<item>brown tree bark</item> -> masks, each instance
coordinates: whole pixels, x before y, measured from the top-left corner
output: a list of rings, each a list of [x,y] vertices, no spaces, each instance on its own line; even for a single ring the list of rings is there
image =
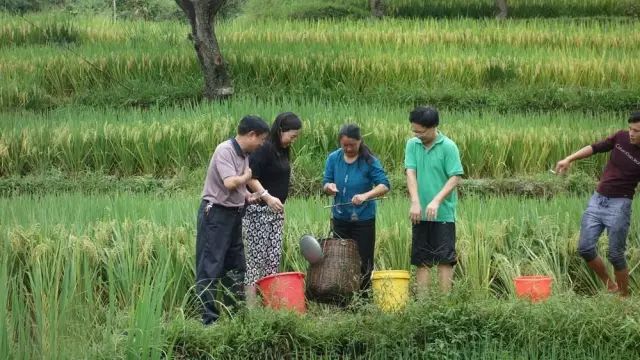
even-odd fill
[[[203,94],[206,99],[215,99],[224,98],[232,95],[234,91],[233,86],[216,37],[214,27],[216,15],[226,0],[175,0],[178,5],[183,11],[187,17],[191,26],[191,36],[204,78],[204,85]]]
[[[496,0],[496,5],[498,8],[499,12],[496,17],[498,19],[504,19],[508,17],[508,9],[507,0]]]
[[[382,0],[370,0],[371,13],[374,18],[382,18],[384,15],[384,1]]]

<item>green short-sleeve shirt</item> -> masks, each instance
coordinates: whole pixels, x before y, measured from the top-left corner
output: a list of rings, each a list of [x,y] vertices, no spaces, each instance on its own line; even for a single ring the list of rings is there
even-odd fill
[[[459,151],[456,144],[442,133],[438,132],[436,139],[430,148],[426,148],[417,137],[412,138],[407,141],[405,152],[405,169],[411,169],[416,171],[418,193],[423,214],[422,221],[426,220],[425,208],[442,189],[448,180],[453,176],[463,175],[463,169],[460,158]],[[457,193],[455,189],[442,203],[439,208],[435,221],[440,222],[455,222],[456,215]]]

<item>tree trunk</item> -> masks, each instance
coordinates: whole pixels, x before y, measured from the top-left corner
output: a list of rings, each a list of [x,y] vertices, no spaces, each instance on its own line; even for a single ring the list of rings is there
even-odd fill
[[[508,17],[508,9],[507,0],[496,0],[496,5],[498,8],[499,12],[496,17],[498,19],[504,19]]]
[[[384,1],[382,0],[370,0],[371,13],[374,18],[382,18],[384,15]]]
[[[177,4],[183,11],[187,17],[191,26],[191,37],[204,77],[204,85],[203,94],[206,99],[216,99],[228,97],[233,94],[234,90],[214,31],[215,16],[225,2],[225,0],[176,0]]]

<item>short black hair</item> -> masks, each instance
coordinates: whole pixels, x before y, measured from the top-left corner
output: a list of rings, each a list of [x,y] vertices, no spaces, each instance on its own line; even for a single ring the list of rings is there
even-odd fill
[[[258,116],[252,115],[248,115],[243,117],[240,122],[237,129],[237,133],[240,135],[245,135],[252,131],[256,133],[257,135],[261,135],[269,132],[269,127],[267,123],[263,119]]]
[[[640,122],[640,110],[632,112],[628,120],[628,123],[635,123]]]
[[[418,124],[427,128],[432,128],[439,125],[439,114],[437,109],[433,107],[429,106],[417,106],[410,114],[409,119],[410,123],[414,123]]]

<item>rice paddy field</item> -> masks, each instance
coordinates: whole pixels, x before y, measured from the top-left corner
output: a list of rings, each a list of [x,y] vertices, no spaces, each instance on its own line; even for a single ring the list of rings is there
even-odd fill
[[[640,221],[632,215],[627,251],[632,295],[625,299],[607,293],[576,252],[581,215],[607,158],[601,154],[575,164],[567,177],[557,177],[548,172],[565,156],[626,126],[629,113],[640,106],[640,27],[633,1],[512,1],[513,19],[498,22],[491,17],[493,1],[434,1],[429,14],[414,0],[389,1],[389,17],[379,21],[368,20],[365,1],[347,1],[328,10],[345,15],[327,18],[323,1],[299,0],[259,7],[255,1],[247,1],[244,15],[219,22],[217,29],[224,56],[234,79],[235,95],[222,103],[201,100],[202,78],[184,21],[113,20],[99,15],[75,16],[59,12],[13,15],[0,12],[0,358],[17,359],[174,359],[326,359],[424,358],[429,359],[636,359],[640,357],[640,279]],[[457,225],[459,259],[452,294],[412,298],[404,312],[384,313],[368,300],[359,298],[341,308],[309,302],[306,315],[264,309],[225,309],[223,319],[212,327],[202,327],[194,291],[195,217],[207,164],[215,145],[233,135],[238,120],[245,114],[259,114],[269,121],[282,111],[297,112],[305,126],[293,149],[292,198],[287,201],[282,271],[306,271],[308,264],[299,253],[298,239],[304,234],[328,237],[330,199],[319,194],[325,156],[336,148],[339,125],[352,121],[362,127],[365,140],[387,169],[393,187],[388,199],[378,203],[375,268],[413,270],[409,263],[411,237],[403,162],[404,143],[411,135],[407,114],[415,104],[434,104],[441,110],[441,131],[458,143],[465,174],[460,190]],[[547,302],[533,303],[515,297],[513,277],[543,273],[553,278],[553,294]],[[608,246],[604,235],[597,250],[605,256]]]
[[[220,24],[219,34],[238,92],[252,97],[286,99],[321,99],[341,103],[410,104],[414,102],[426,102],[458,109],[539,110],[619,111],[637,103],[639,94],[636,84],[640,74],[640,66],[636,60],[640,33],[638,22],[632,19],[536,20],[502,22],[461,18],[455,19],[410,21],[389,19],[381,22],[316,20],[242,20]],[[0,94],[0,108],[48,108],[70,103],[97,105],[140,105],[176,103],[200,94],[201,78],[185,24],[125,22],[111,25],[109,18],[66,19],[5,17],[1,28],[3,88]]]

